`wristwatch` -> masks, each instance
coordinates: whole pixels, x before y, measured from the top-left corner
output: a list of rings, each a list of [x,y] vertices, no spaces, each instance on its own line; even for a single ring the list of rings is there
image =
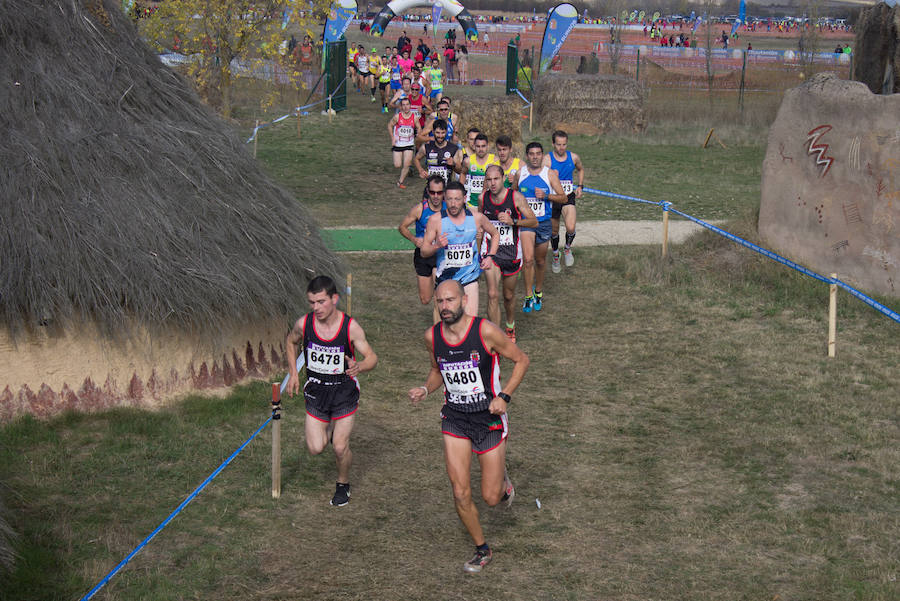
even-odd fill
[[[511,402],[511,397],[508,393],[501,392],[497,394],[497,397],[501,398],[503,400],[508,404]]]

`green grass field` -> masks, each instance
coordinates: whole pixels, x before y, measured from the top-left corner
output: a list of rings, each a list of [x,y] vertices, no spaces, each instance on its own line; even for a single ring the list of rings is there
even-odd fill
[[[270,497],[270,430],[265,431],[94,598],[106,600],[218,599],[223,600],[501,599],[526,600],[602,599],[891,600],[899,596],[900,418],[897,399],[898,325],[841,293],[836,358],[826,359],[827,288],[707,232],[678,247],[663,261],[657,247],[578,248],[575,267],[547,277],[544,312],[518,318],[520,344],[533,363],[511,407],[509,468],[519,494],[511,510],[478,508],[496,559],[483,576],[465,576],[459,566],[471,554],[470,541],[456,516],[441,456],[437,393],[413,410],[405,392],[422,381],[429,363],[421,338],[432,312],[418,303],[410,257],[405,253],[354,253],[343,256],[353,275],[353,308],[381,362],[361,379],[363,398],[354,435],[353,501],[342,510],[328,507],[336,476],[332,455],[308,457],[302,441],[303,411],[297,399],[285,401],[283,495],[277,502]],[[193,396],[159,411],[118,410],[39,421],[25,417],[0,428],[0,480],[11,523],[20,534],[16,570],[0,576],[0,598],[19,601],[79,599],[127,554],[268,417],[268,382],[238,388],[225,398]],[[573,137],[569,146],[584,157],[592,186],[655,200],[665,199],[699,217],[729,220],[728,229],[753,240],[766,126],[720,121],[711,113],[707,121],[655,122],[644,136]],[[321,114],[304,119],[299,141],[293,121],[263,132],[258,149],[260,161],[327,226],[394,226],[421,193],[418,185],[398,191],[386,151],[384,119],[359,95],[331,126]],[[598,199],[581,203],[581,218],[658,218],[658,210]],[[723,133],[729,148],[699,148],[710,126]],[[242,111],[241,136],[256,117],[248,104]]]

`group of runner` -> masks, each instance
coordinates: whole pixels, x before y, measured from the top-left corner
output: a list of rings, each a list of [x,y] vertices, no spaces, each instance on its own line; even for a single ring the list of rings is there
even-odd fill
[[[474,555],[462,565],[466,572],[480,572],[493,559],[472,496],[470,469],[474,453],[481,467],[481,495],[488,506],[512,503],[516,491],[506,469],[509,405],[529,366],[529,357],[516,345],[515,292],[520,271],[526,287],[522,313],[541,311],[549,243],[552,271],[575,264],[571,249],[575,234],[576,219],[575,202],[582,194],[585,173],[580,157],[567,149],[568,135],[562,131],[553,132],[550,154],[536,141],[526,145],[524,161],[514,155],[510,136],[497,137],[492,154],[487,136],[471,127],[461,143],[458,119],[451,113],[451,100],[423,82],[421,74],[397,72],[398,58],[389,56],[391,95],[382,94],[383,108],[397,109],[388,126],[395,166],[401,169],[398,186],[403,189],[410,165],[426,183],[423,196],[402,219],[398,231],[416,246],[413,256],[421,304],[434,303],[434,325],[424,333],[432,363],[423,384],[407,391],[410,401],[417,406],[429,393],[444,388],[440,419],[445,462],[458,515],[475,545]],[[338,478],[331,504],[340,507],[350,502],[350,436],[359,402],[358,374],[375,368],[377,357],[358,322],[337,309],[340,296],[332,279],[319,275],[306,288],[310,311],[298,320],[285,339],[290,368],[288,395],[301,391],[296,357],[305,364],[306,444],[310,453],[319,454],[331,443],[335,453]],[[362,48],[356,51],[354,81],[371,87],[373,63]],[[483,272],[488,290],[487,320],[478,316],[479,280]],[[499,358],[509,359],[514,369],[506,382],[500,380]],[[565,246],[560,250],[559,221],[566,223]],[[505,329],[500,329],[500,296],[505,309]],[[425,89],[436,104],[433,114]],[[381,80],[382,59],[375,62]]]
[[[520,271],[524,282],[523,313],[540,312],[543,307],[543,293],[548,253],[552,272],[556,273],[575,264],[572,249],[576,231],[576,201],[582,197],[585,172],[580,156],[568,150],[568,134],[560,129],[552,133],[552,152],[545,153],[542,143],[535,141],[526,145],[524,162],[513,155],[510,136],[500,136],[494,142],[495,153],[491,153],[488,137],[474,127],[467,131],[464,145],[460,146],[448,139],[448,126],[438,113],[415,156],[416,171],[427,181],[422,200],[413,205],[398,226],[399,232],[416,245],[413,257],[420,301],[424,304],[432,302],[434,286],[448,279],[458,280],[466,294],[468,315],[477,316],[479,298],[478,283],[483,272],[488,292],[487,317],[498,325],[505,324],[505,334],[513,341],[517,339],[515,294]],[[564,244],[560,247],[560,222],[566,226]],[[500,299],[502,295],[506,322],[500,322]],[[434,315],[438,321],[438,310],[435,306]]]

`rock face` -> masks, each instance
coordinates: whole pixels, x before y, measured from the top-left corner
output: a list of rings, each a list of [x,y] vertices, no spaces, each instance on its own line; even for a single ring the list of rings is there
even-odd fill
[[[900,95],[874,95],[862,83],[839,80],[832,74],[819,74],[801,86],[787,92],[770,132],[763,169],[759,232],[767,246],[825,275],[834,272],[843,280],[871,292],[900,298],[900,129]]]
[[[563,129],[569,133],[596,134],[611,130],[634,132],[643,131],[646,127],[646,119],[643,107],[643,92],[641,86],[631,78],[614,76],[578,75],[560,75],[546,73],[537,79],[535,91],[535,119],[540,127],[547,130]]]
[[[854,48],[854,78],[866,84],[873,93],[883,93],[887,88],[887,93],[900,93],[900,10],[896,4],[892,7],[882,2],[862,11],[855,27],[856,33]]]

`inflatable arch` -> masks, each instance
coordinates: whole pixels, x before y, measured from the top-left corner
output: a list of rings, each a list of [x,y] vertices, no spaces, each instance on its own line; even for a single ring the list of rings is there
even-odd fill
[[[477,27],[474,19],[468,11],[456,0],[392,0],[382,8],[372,21],[370,33],[375,36],[382,36],[389,23],[394,17],[407,11],[412,8],[439,5],[452,17],[456,17],[465,32],[465,37],[471,41],[476,41],[478,37]]]

